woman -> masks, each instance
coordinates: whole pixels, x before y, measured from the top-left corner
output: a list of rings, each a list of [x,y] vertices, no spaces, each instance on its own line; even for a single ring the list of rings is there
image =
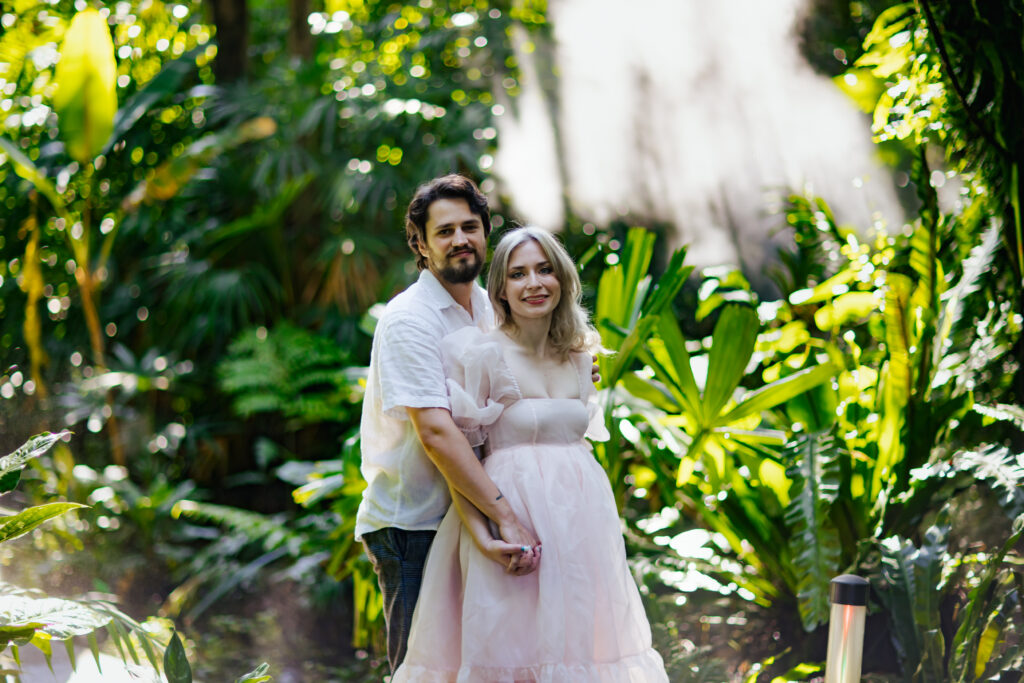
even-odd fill
[[[396,682],[521,682],[578,683],[668,681],[661,658],[652,648],[650,631],[635,583],[628,570],[618,516],[610,485],[584,438],[608,439],[591,380],[591,354],[599,339],[580,304],[581,286],[574,264],[560,243],[543,229],[521,228],[504,235],[494,253],[487,287],[496,316],[497,329],[487,334],[468,327],[446,337],[444,353],[453,418],[475,446],[487,442],[486,470],[520,518],[532,527],[544,549],[536,572],[506,572],[516,552],[534,558],[542,549],[510,546],[494,538],[484,517],[468,504],[462,505],[466,520],[460,520],[454,504],[441,524],[430,551],[404,663],[391,679]]]

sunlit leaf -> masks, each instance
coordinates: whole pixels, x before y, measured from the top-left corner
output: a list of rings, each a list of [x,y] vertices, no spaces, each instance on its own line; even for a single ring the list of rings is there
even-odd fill
[[[266,663],[261,663],[256,669],[236,679],[235,683],[262,683],[271,680],[272,677],[266,673],[269,669],[269,665]]]
[[[54,79],[57,85],[53,100],[53,107],[58,116],[59,129],[69,155],[84,165],[88,163],[104,149],[113,129],[117,105],[116,83],[117,73],[113,44],[107,22],[97,10],[90,8],[77,13],[65,35]]]
[[[818,309],[814,316],[815,325],[821,330],[828,331],[853,322],[865,319],[872,313],[878,310],[880,302],[873,292],[848,292],[837,297],[832,301]]]
[[[78,602],[50,597],[37,598],[20,595],[4,595],[0,605],[0,623],[10,627],[31,626],[53,638],[62,639],[88,634],[108,624],[112,617]]]
[[[750,306],[733,304],[725,307],[716,323],[712,338],[712,344],[709,354],[709,364],[707,380],[703,400],[703,414],[705,424],[715,424],[720,411],[730,398],[740,381],[754,348],[759,322],[755,311]]]
[[[88,506],[76,503],[51,503],[28,508],[15,515],[6,517],[0,517],[0,543],[16,538],[31,531],[47,521],[62,515],[71,510]]]
[[[828,363],[799,371],[793,374],[771,383],[745,395],[735,407],[717,421],[719,425],[729,424],[750,415],[758,414],[763,411],[781,404],[827,381],[836,375],[836,368]]]

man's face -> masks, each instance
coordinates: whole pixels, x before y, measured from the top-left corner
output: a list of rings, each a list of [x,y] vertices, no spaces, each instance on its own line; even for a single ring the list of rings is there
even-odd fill
[[[428,208],[426,226],[426,244],[419,243],[420,252],[426,259],[429,270],[437,277],[452,284],[460,284],[473,281],[479,274],[484,264],[486,243],[486,236],[481,218],[471,211],[466,200],[442,198],[435,201]]]

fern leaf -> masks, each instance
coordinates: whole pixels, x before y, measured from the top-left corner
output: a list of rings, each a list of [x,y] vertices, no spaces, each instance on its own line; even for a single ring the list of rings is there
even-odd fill
[[[830,507],[838,497],[841,479],[837,454],[841,447],[837,439],[827,434],[803,435],[785,449],[783,456],[789,463],[786,474],[793,483],[790,490],[790,501],[786,508],[785,519],[790,535],[790,544],[797,581],[798,606],[805,630],[810,631],[829,619],[830,605],[828,594],[829,582],[839,569],[840,547],[838,533],[829,518]]]
[[[959,464],[968,468],[976,479],[985,482],[1000,495],[999,504],[1013,516],[1024,512],[1024,458],[1013,455],[1007,448],[994,446],[982,451],[971,451],[959,455]]]
[[[989,268],[1001,243],[1001,222],[995,218],[983,235],[980,243],[971,249],[969,256],[964,262],[962,275],[955,285],[945,292],[943,296],[944,304],[940,312],[936,335],[936,342],[934,346],[932,366],[937,368],[951,343],[950,338],[953,331],[959,324],[963,313],[965,300],[980,288],[982,276]]]
[[[925,680],[942,680],[944,644],[942,638],[939,603],[944,582],[942,575],[949,529],[948,514],[943,510],[936,525],[927,530],[922,547],[918,548],[910,541],[894,535],[880,542],[883,588],[878,592],[893,624],[893,643],[901,660],[901,666],[908,674],[920,670]],[[926,673],[938,671],[938,677]]]

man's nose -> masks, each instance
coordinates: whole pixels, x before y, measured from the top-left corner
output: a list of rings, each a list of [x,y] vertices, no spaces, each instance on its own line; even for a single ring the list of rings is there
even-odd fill
[[[457,246],[467,243],[467,236],[465,232],[461,229],[456,229],[453,236],[453,244]]]

